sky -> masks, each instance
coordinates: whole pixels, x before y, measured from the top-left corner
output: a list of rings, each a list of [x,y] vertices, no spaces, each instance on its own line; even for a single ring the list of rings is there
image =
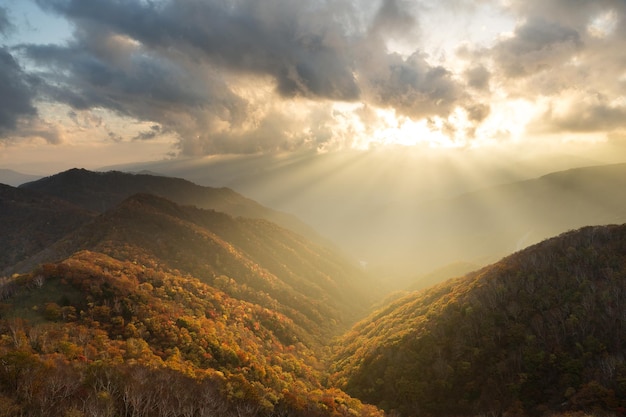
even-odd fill
[[[313,0],[304,2],[273,0],[0,0],[0,166],[38,175],[76,166],[91,168],[134,162],[227,155],[247,155],[310,152],[322,154],[344,150],[367,150],[395,147],[415,151],[434,149],[471,149],[486,153],[509,147],[515,151],[574,148],[583,154],[593,147],[626,153],[626,0]]]

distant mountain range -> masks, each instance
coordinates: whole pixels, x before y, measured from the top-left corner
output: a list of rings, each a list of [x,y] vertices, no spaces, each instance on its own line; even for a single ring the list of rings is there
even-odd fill
[[[463,152],[458,158],[441,156],[415,157],[402,152],[362,152],[311,156],[226,158],[192,161],[167,161],[144,165],[145,169],[181,176],[205,184],[224,184],[271,207],[294,214],[367,266],[373,273],[395,280],[394,290],[411,284],[412,278],[458,262],[484,265],[510,253],[557,234],[588,225],[626,222],[626,193],[620,192],[626,188],[626,164],[594,165],[594,161],[563,158],[545,160],[481,157],[478,152]],[[580,167],[555,172],[569,166]]]
[[[70,169],[70,170],[34,181],[22,184],[20,188],[36,191],[61,198],[91,211],[102,212],[115,206],[131,195],[138,193],[148,193],[163,197],[182,205],[193,205],[201,208],[217,210],[236,216],[242,216],[252,218],[263,218],[295,231],[315,240],[321,240],[320,236],[311,228],[293,216],[270,209],[227,188],[203,187],[182,179],[144,174],[132,174],[115,171],[103,172],[95,172],[82,169]]]
[[[17,186],[21,184],[39,179],[42,176],[21,173],[13,170],[0,168],[0,184],[4,184],[12,186]]]
[[[417,268],[421,263],[443,266],[456,261],[463,261],[481,264],[492,262],[507,254],[561,233],[588,225],[600,225],[626,222],[626,168],[626,164],[581,168],[549,174],[536,179],[500,185],[450,198],[430,201],[409,207],[387,223],[388,231],[378,230],[378,238],[389,245],[396,241],[395,252],[388,260],[407,263],[410,258]]]

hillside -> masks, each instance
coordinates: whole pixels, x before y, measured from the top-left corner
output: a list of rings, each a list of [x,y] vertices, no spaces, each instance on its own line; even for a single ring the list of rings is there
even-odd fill
[[[473,273],[409,295],[388,305],[357,325],[337,343],[333,381],[351,395],[388,410],[395,410],[403,416],[530,415],[570,411],[623,413],[626,406],[626,314],[626,225],[599,227],[588,227],[547,240]]]
[[[54,197],[28,190],[16,188],[0,183],[0,249],[0,277],[4,270],[44,249],[82,225],[92,220],[95,214],[77,206]]]
[[[157,266],[117,260],[100,253],[82,251],[59,263],[46,264],[31,273],[0,282],[0,411],[3,416],[231,416],[380,416],[380,412],[349,397],[341,391],[323,386],[321,352],[293,339],[298,327],[287,316],[262,306],[237,299],[192,277],[167,272]]]
[[[442,265],[455,261],[463,260],[481,263],[493,262],[503,256],[566,231],[590,225],[615,224],[626,222],[626,193],[617,191],[626,189],[626,164],[580,168],[549,174],[536,179],[506,184],[460,195],[452,198],[436,200],[416,206],[413,210],[412,219],[403,219],[422,233],[397,236],[408,248],[419,253],[418,260],[426,262],[436,261]]]
[[[329,249],[308,241],[299,235],[264,220],[257,219],[235,218],[223,213],[178,205],[166,199],[146,194],[139,194],[131,197],[75,232],[20,265],[17,271],[26,272],[42,263],[61,260],[80,250],[89,250],[106,254],[120,260],[130,260],[146,265],[158,265],[169,270],[192,275],[211,285],[220,287],[231,295],[286,314],[303,327],[302,337],[317,339],[328,336],[365,314],[369,305],[377,295],[375,282],[357,267]]]
[[[379,416],[381,412],[327,385],[328,341],[364,315],[377,294],[373,281],[354,265],[336,253],[293,232],[262,219],[236,218],[220,212],[181,205],[151,194],[135,194],[100,215],[76,226],[75,230],[18,265],[21,273],[0,279],[0,416],[77,416],[110,415],[136,416],[203,415],[238,416]],[[46,195],[40,200],[28,200],[33,204],[74,207]],[[20,189],[9,189],[20,195],[36,192]],[[34,232],[25,229],[24,239],[32,238]]]
[[[182,205],[193,205],[199,208],[211,209],[237,216],[266,219],[317,241],[322,241],[316,232],[293,216],[270,209],[227,188],[204,187],[182,179],[144,174],[133,174],[116,171],[96,172],[76,168],[21,185],[20,188],[28,189],[55,196],[92,211],[103,212],[114,207],[130,196],[139,193],[145,193],[160,196]]]

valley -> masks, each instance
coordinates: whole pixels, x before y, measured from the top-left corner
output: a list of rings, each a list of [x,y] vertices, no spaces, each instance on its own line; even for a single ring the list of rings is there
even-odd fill
[[[197,185],[185,180],[151,175],[74,169],[16,187],[2,185],[0,197],[2,257],[0,287],[0,409],[3,416],[478,416],[533,416],[590,413],[620,416],[626,408],[625,314],[626,274],[626,229],[621,220],[626,207],[621,193],[623,165],[579,169],[460,195],[451,201],[420,203],[419,217],[445,245],[432,241],[431,253],[414,241],[398,239],[396,250],[413,248],[417,260],[443,250],[442,267],[427,274],[401,275],[395,283],[347,254],[295,217],[266,207],[231,190]],[[534,244],[517,251],[506,244],[528,226],[505,227],[495,219],[481,224],[485,204],[497,208],[516,206],[527,224],[535,223]],[[481,228],[480,239],[495,245],[478,247],[472,237]],[[371,234],[381,226],[370,218]],[[381,234],[378,245],[390,245]]]

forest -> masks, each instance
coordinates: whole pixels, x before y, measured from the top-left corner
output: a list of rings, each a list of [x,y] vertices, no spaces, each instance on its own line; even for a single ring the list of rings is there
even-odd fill
[[[230,191],[202,190],[191,184],[142,175],[72,170],[27,186],[0,188],[2,243],[0,290],[0,416],[239,416],[491,416],[496,417],[626,415],[626,226],[591,226],[561,234],[471,272],[422,288],[400,292],[386,298],[383,286],[352,259],[317,235],[304,236],[272,221],[278,218],[292,221]]]

